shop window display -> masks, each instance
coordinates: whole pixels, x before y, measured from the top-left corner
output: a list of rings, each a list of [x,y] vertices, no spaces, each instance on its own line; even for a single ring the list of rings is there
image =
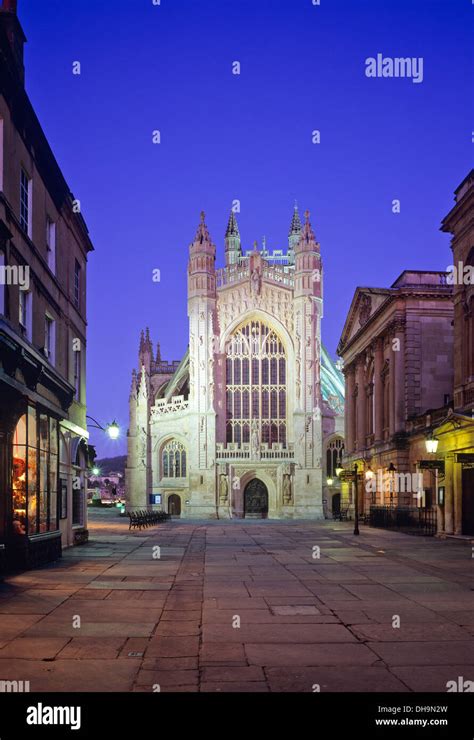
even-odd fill
[[[12,530],[14,535],[22,536],[58,530],[57,511],[58,445],[58,421],[43,413],[38,413],[34,407],[28,407],[28,411],[19,420],[13,436],[12,491]]]

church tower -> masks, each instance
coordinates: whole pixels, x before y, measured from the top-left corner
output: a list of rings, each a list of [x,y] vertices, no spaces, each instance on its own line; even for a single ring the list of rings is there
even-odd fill
[[[150,376],[153,359],[153,350],[148,327],[145,332],[141,332],[138,356],[138,373],[133,369],[131,387],[129,399],[129,425],[127,441],[128,451],[126,472],[126,486],[130,505],[139,507],[148,502],[148,495],[151,491],[150,438]],[[144,494],[147,498],[144,503]]]
[[[295,246],[295,274],[294,297],[295,332],[295,369],[296,387],[294,423],[295,427],[296,494],[295,507],[295,516],[322,516],[322,421],[322,404],[320,379],[322,297],[322,268],[319,243],[317,243],[309,218],[310,214],[306,210],[305,220],[298,243]]]
[[[233,210],[231,210],[229,219],[225,235],[225,262],[226,266],[238,263],[242,255],[240,235],[236,218]]]
[[[205,214],[201,211],[201,219],[193,242],[190,246],[188,270],[189,363],[189,484],[192,495],[189,516],[212,516],[216,513],[215,490],[215,450],[214,365],[214,353],[216,318],[216,282],[215,259],[216,251],[205,223]],[[231,226],[233,233],[229,238],[234,241],[237,228],[236,223]]]

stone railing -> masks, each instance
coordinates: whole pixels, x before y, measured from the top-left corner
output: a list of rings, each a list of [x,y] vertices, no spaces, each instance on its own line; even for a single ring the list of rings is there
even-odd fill
[[[291,444],[286,447],[280,443],[274,443],[270,448],[268,444],[261,444],[259,452],[256,456],[248,442],[241,445],[237,443],[230,443],[226,445],[219,443],[216,446],[216,461],[231,460],[294,460],[294,446]]]
[[[151,409],[151,415],[152,421],[157,418],[164,416],[167,416],[188,410],[189,404],[188,400],[184,399],[183,395],[173,397],[168,403],[165,399],[158,399],[155,404]]]

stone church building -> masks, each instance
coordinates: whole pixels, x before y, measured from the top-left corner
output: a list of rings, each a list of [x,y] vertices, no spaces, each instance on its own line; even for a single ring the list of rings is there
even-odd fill
[[[128,507],[133,510],[153,506],[186,518],[268,517],[273,518],[321,518],[331,509],[329,481],[334,461],[343,454],[344,382],[340,371],[331,361],[321,342],[321,321],[323,314],[323,271],[320,251],[307,212],[302,226],[296,205],[290,227],[287,251],[255,248],[243,254],[235,213],[231,212],[225,236],[225,267],[216,269],[216,251],[202,213],[195,237],[189,249],[188,282],[189,349],[180,362],[163,362],[159,347],[154,354],[148,330],[141,336],[138,371],[133,371],[131,391],[126,484]]]

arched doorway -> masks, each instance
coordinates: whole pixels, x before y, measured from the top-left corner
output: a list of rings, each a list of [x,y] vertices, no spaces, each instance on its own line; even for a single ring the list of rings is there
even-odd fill
[[[250,481],[247,485],[244,492],[244,518],[267,518],[268,514],[268,491],[266,485],[260,480],[256,478]]]
[[[168,498],[168,514],[172,516],[180,516],[181,512],[181,500],[179,495],[175,494],[171,494]]]
[[[340,516],[341,508],[341,493],[337,493],[333,495],[332,500],[332,510],[333,518],[337,518]]]

